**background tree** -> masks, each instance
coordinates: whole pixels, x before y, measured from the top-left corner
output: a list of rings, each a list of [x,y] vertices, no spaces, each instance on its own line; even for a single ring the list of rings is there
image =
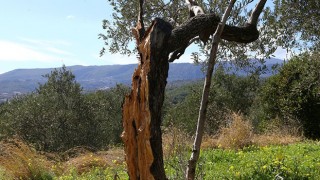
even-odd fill
[[[215,135],[220,127],[227,123],[226,120],[230,113],[231,112],[239,112],[245,115],[249,115],[251,108],[260,85],[260,80],[259,75],[255,74],[244,76],[240,76],[226,71],[222,65],[219,65],[213,75],[213,76],[207,112],[207,118],[205,128],[205,132],[208,134]],[[177,104],[169,106],[164,118],[164,126],[172,125],[181,129],[190,134],[194,134],[196,128],[195,126],[200,103],[203,81],[186,86],[183,86],[186,92],[180,90],[180,93],[187,94],[185,98],[184,98]]]
[[[90,115],[87,110],[84,101],[80,84],[75,81],[75,77],[72,72],[67,70],[65,66],[60,69],[56,69],[49,74],[43,76],[48,79],[46,83],[42,85],[39,85],[39,87],[36,91],[38,95],[38,98],[42,99],[47,102],[51,102],[51,108],[47,107],[45,112],[50,113],[51,117],[49,120],[48,124],[55,127],[51,129],[52,133],[56,133],[55,139],[51,141],[56,143],[55,147],[59,147],[59,145],[67,149],[76,145],[89,145],[90,139],[93,139],[95,136],[95,129],[90,129],[86,127],[93,127],[95,123],[90,121]],[[49,115],[44,112],[40,114]]]
[[[278,116],[279,117],[287,123],[293,120],[301,123],[306,137],[317,139],[320,138],[319,128],[320,130],[320,110],[320,75],[319,71],[320,65],[319,53],[313,53],[309,54],[305,53],[305,54],[295,57],[288,61],[280,70],[279,74],[275,75],[269,79],[267,81],[262,88],[259,103],[263,113],[258,118],[266,121],[274,118]]]
[[[97,132],[97,126],[94,121],[92,121],[90,112],[89,112],[83,97],[81,86],[75,80],[75,76],[63,66],[61,69],[54,69],[51,73],[44,76],[48,79],[46,83],[39,86],[35,93],[22,97],[18,97],[4,105],[3,118],[12,123],[9,127],[10,131],[15,133],[28,142],[34,144],[37,149],[49,151],[63,151],[76,146],[94,146],[91,139],[95,139]]]
[[[276,43],[278,45],[282,45],[289,50],[292,48],[296,48],[301,50],[305,49],[314,50],[319,50],[320,44],[320,35],[319,30],[320,26],[318,22],[320,21],[320,2],[316,0],[307,0],[309,1],[301,0],[274,0],[274,10],[270,14],[270,27],[275,31],[278,36]]]
[[[129,88],[123,85],[117,85],[116,87],[106,90],[94,92],[85,95],[85,102],[87,103],[88,107],[91,117],[90,117],[96,126],[95,137],[91,139],[93,145],[99,148],[106,148],[110,145],[116,145],[122,142],[120,136],[122,129],[122,114],[121,110],[123,101],[123,97],[129,92]]]

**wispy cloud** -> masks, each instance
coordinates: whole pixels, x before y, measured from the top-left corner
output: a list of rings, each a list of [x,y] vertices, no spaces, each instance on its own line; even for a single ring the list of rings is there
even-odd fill
[[[0,40],[0,47],[1,51],[0,56],[0,61],[30,61],[47,62],[51,62],[56,60],[57,58],[51,55],[41,52],[39,52],[24,44],[8,41],[6,41]]]
[[[100,58],[98,54],[94,54],[91,56],[95,59],[99,61],[104,61],[105,64],[133,64],[138,63],[138,59],[134,56],[135,55],[129,56],[118,54],[111,54],[107,53],[109,54],[103,54],[105,55],[101,57]]]
[[[31,62],[40,62],[44,63],[61,61],[61,59],[74,59],[74,54],[66,50],[72,44],[63,40],[43,40],[27,38],[19,38],[20,41],[14,41],[0,40],[0,47],[1,51],[0,56],[0,61],[4,62],[13,61],[26,62],[30,61]]]
[[[71,44],[70,42],[63,40],[43,40],[27,38],[21,37],[23,38],[18,38],[24,42],[28,43],[32,45],[44,46],[48,47],[46,46],[70,46]]]
[[[67,47],[72,45],[68,42],[63,40],[44,40],[25,38],[20,38],[21,40],[30,46],[34,49],[36,49],[42,52],[58,55],[65,56],[70,56],[74,55],[72,53],[65,50],[63,50]],[[63,47],[64,49],[62,49]]]
[[[62,55],[70,56],[73,55],[73,54],[67,51],[62,50],[54,47],[46,47],[45,50],[47,50],[49,52],[57,54]]]
[[[74,19],[77,18],[73,15],[69,15],[65,18],[68,20]]]

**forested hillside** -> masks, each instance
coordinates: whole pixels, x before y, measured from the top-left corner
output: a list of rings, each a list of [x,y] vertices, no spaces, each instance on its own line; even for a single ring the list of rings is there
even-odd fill
[[[66,68],[72,71],[76,78],[76,81],[81,84],[85,92],[106,89],[114,87],[117,84],[124,84],[129,86],[131,83],[131,77],[134,70],[137,66],[136,64],[132,64],[128,65],[119,65],[97,66],[71,66]],[[0,75],[0,82],[1,86],[0,91],[0,103],[10,98],[15,95],[29,93],[35,90],[39,83],[41,84],[45,83],[46,79],[42,75],[49,73],[54,69],[18,69]],[[202,66],[189,63],[175,63],[170,65],[168,81],[169,85],[173,84],[177,84],[199,80],[204,78],[204,74],[202,70]],[[247,67],[243,69],[236,69],[235,65],[227,63],[224,63],[225,69],[228,69],[228,73],[235,73],[241,75],[247,75],[247,73],[254,70],[259,66],[264,66],[257,62],[257,64],[253,67]],[[276,65],[281,65],[284,61],[277,59],[266,60],[265,71],[261,76],[264,77],[268,77],[274,73],[272,67]]]

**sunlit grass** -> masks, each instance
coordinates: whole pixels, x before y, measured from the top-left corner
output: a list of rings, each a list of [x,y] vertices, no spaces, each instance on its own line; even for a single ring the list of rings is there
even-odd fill
[[[27,145],[19,139],[10,139],[12,140],[1,141],[0,143],[0,176],[4,176],[5,179],[9,179],[13,177],[21,179],[52,179],[53,172],[50,169],[52,162],[48,161],[45,157],[37,153],[34,149]]]
[[[126,166],[123,151],[121,148],[113,148],[107,151],[78,153],[76,157],[72,157],[64,160],[58,157],[58,154],[37,152],[31,147],[19,139],[11,139],[11,140],[0,141],[0,180],[23,179],[35,179],[39,180],[62,179],[112,179],[116,177],[122,179],[127,179]]]
[[[205,136],[202,146],[201,154],[197,168],[197,178],[202,179],[312,179],[320,179],[320,143],[315,141],[305,141],[300,136],[296,136],[284,133],[280,131],[257,135],[252,133],[252,129],[251,124],[244,120],[241,116],[234,114],[233,116],[234,121],[230,123],[228,127],[222,127],[221,133],[215,136]],[[18,139],[0,141],[0,179],[10,180],[13,179],[32,179],[81,180],[92,179],[96,180],[128,179],[124,157],[124,153],[122,147],[114,147],[106,151],[93,152],[79,147],[68,151],[64,153],[52,153],[38,152],[29,145]],[[184,179],[185,168],[190,157],[193,138],[182,131],[175,128],[164,130],[163,141],[165,169],[169,179]]]
[[[320,142],[305,142],[303,143],[299,143],[283,146],[250,146],[246,147],[241,150],[224,149],[207,149],[202,151],[197,170],[198,175],[198,179],[282,179],[320,179]],[[177,171],[172,166],[167,166],[167,172],[169,179],[183,179],[183,177],[176,177]],[[172,159],[170,163],[174,162]]]

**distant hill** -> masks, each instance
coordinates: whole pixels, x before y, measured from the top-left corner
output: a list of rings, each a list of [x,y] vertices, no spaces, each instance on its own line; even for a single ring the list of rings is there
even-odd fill
[[[76,81],[80,83],[85,90],[92,90],[111,87],[115,86],[117,83],[121,83],[129,85],[131,84],[131,78],[134,70],[137,66],[137,64],[131,64],[127,65],[116,65],[94,66],[73,66],[67,67],[76,77]],[[39,83],[45,83],[46,79],[41,76],[51,72],[55,68],[50,68],[46,69],[19,69],[8,72],[0,75],[0,93],[7,93],[15,91],[17,92],[26,93],[35,90]],[[168,81],[170,82],[178,80],[189,80],[200,79],[204,77],[200,67],[193,64],[187,63],[175,63],[170,65],[169,76]]]
[[[81,84],[85,91],[89,91],[101,89],[106,89],[114,86],[118,83],[129,85],[131,84],[131,80],[132,74],[134,70],[137,66],[137,64],[131,64],[127,65],[115,65],[93,66],[71,66],[66,68],[71,70],[76,77],[76,81]],[[41,76],[51,72],[54,68],[48,68],[46,69],[17,69],[0,75],[0,101],[8,98],[15,94],[22,94],[31,92],[35,90],[39,83],[45,83],[46,79]],[[201,70],[201,66],[188,63],[171,63],[169,71],[168,83],[192,81],[204,78],[204,74]],[[266,66],[271,69],[271,66],[277,63],[283,64],[282,60],[276,59],[272,59],[267,61]],[[230,71],[235,71],[233,65],[225,64],[224,67],[233,69]],[[237,73],[242,75],[246,73],[246,72],[242,70],[237,72]],[[266,76],[270,76],[270,73],[265,75]]]

